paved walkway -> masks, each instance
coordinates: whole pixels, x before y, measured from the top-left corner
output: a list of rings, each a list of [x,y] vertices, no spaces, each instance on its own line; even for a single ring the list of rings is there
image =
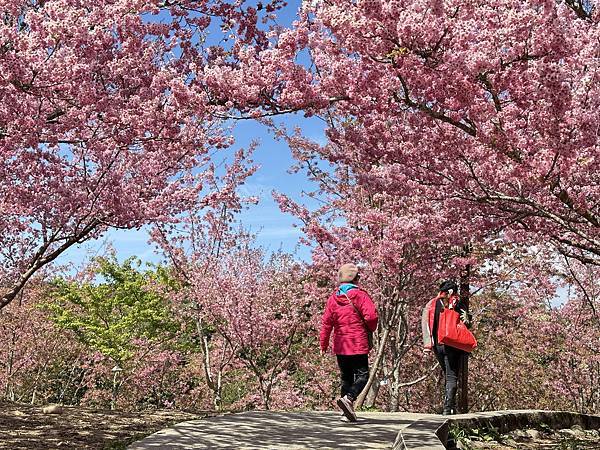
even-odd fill
[[[397,439],[399,431],[417,420],[438,417],[424,414],[398,413],[359,413],[359,421],[355,423],[342,423],[338,412],[290,412],[254,411],[184,422],[158,432],[130,446],[130,450],[217,449],[372,449],[391,448]]]

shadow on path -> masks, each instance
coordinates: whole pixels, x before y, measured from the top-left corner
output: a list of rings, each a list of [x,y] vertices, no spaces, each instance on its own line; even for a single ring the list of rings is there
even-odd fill
[[[340,414],[333,412],[275,412],[254,411],[180,423],[168,429],[162,430],[129,447],[132,450],[167,449],[222,449],[226,448],[287,449],[316,449],[339,448],[355,449],[390,448],[394,442],[400,430],[416,420],[420,416],[411,414],[371,413],[360,414],[358,423],[345,423],[340,421]]]

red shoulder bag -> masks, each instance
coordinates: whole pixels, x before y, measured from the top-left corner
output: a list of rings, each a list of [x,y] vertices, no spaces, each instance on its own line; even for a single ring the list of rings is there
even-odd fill
[[[471,332],[461,320],[458,312],[450,308],[444,308],[440,313],[439,317],[438,334],[438,343],[456,348],[467,352],[471,352],[477,346],[477,342],[474,336]]]

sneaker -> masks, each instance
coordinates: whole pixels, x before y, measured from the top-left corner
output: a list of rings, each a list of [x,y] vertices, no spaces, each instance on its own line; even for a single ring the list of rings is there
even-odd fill
[[[347,419],[351,422],[356,422],[357,420],[355,412],[354,413],[353,403],[346,395],[337,400],[337,404],[344,414]]]
[[[340,416],[340,421],[347,423],[350,422],[348,418],[346,417],[345,413],[342,412]]]

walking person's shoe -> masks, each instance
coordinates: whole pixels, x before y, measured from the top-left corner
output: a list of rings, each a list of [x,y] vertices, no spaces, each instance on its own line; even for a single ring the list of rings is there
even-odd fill
[[[455,399],[457,390],[456,388],[452,388],[447,391],[444,400],[444,406],[442,414],[445,415],[452,415],[456,414],[456,406]]]
[[[356,415],[354,411],[353,405],[353,401],[349,399],[347,395],[337,400],[337,404],[344,414],[347,419],[351,422],[356,422],[357,420]]]

